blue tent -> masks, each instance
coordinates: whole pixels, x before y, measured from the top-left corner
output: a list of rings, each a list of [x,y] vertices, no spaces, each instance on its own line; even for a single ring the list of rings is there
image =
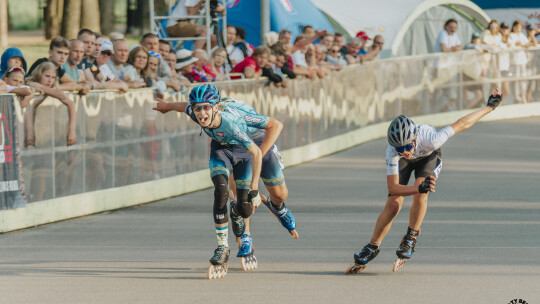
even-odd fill
[[[270,0],[270,27],[271,31],[279,32],[280,30],[285,28],[291,31],[293,38],[301,32],[304,25],[311,25],[317,30],[327,30],[332,34],[334,31],[331,25],[323,14],[313,4],[310,0]],[[260,26],[260,0],[227,0],[227,23],[236,26],[240,26],[246,30],[246,40],[253,45],[257,46],[261,45]]]

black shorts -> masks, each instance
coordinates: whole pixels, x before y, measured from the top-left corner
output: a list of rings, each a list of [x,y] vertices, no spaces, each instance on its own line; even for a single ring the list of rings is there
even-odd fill
[[[433,152],[429,155],[425,157],[414,159],[409,159],[401,158],[399,162],[399,184],[403,185],[407,185],[411,175],[414,170],[416,179],[421,177],[434,176],[437,178],[441,170],[442,166],[442,157],[441,150],[439,149]]]

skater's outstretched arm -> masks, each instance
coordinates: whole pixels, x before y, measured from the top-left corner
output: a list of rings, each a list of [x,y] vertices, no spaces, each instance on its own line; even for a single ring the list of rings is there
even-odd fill
[[[156,98],[157,103],[156,107],[153,107],[153,111],[154,110],[158,111],[164,114],[170,111],[183,112],[185,112],[185,110],[189,103],[187,102],[169,102],[165,100],[160,98]]]
[[[270,118],[270,120],[266,128],[265,127],[266,132],[265,136],[261,145],[260,144],[260,149],[262,153],[263,158],[266,154],[271,148],[272,147],[279,136],[283,128],[283,124],[279,121],[273,118]]]
[[[502,100],[502,96],[498,88],[494,90],[488,100],[487,105],[483,108],[467,115],[461,118],[451,125],[450,126],[455,132],[455,134],[468,129],[476,123],[483,117],[491,112],[500,104]]]

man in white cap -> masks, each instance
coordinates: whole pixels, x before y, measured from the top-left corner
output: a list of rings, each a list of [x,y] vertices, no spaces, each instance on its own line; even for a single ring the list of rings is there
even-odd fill
[[[118,89],[123,92],[127,92],[128,88],[127,84],[122,81],[117,77],[114,74],[107,63],[109,62],[111,57],[114,52],[113,45],[111,41],[105,38],[101,38],[101,51],[97,57],[96,55],[96,64],[99,68],[99,72],[98,77],[95,78],[100,80],[100,85],[95,88]]]
[[[191,82],[208,82],[208,79],[195,72],[193,68],[193,63],[199,60],[198,58],[192,56],[192,52],[186,49],[182,49],[177,52],[177,60],[175,65],[175,69],[181,74],[185,77]]]

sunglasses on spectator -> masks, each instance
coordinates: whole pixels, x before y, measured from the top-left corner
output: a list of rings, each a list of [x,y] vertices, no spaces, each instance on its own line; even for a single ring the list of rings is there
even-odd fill
[[[338,50],[331,50],[332,53],[337,53],[340,51]]]
[[[201,110],[208,111],[213,108],[212,107],[210,104],[198,105],[192,103],[191,105],[195,113],[196,112],[200,112]]]
[[[376,41],[372,42],[375,44],[382,44],[380,45],[384,44],[384,42]]]
[[[158,53],[151,51],[149,52],[150,56],[157,57],[155,58],[161,59],[161,55]]]
[[[112,52],[109,50],[105,50],[100,52],[102,53],[100,54],[110,56],[112,55]]]
[[[411,143],[401,147],[395,147],[396,152],[400,153],[404,153],[406,151],[408,152],[412,150],[414,147],[415,146],[414,142],[415,141],[411,142]]]
[[[23,68],[19,67],[11,67],[13,68],[9,69],[7,73],[16,72],[18,72],[16,71],[23,73],[21,74],[25,75],[25,72]]]

